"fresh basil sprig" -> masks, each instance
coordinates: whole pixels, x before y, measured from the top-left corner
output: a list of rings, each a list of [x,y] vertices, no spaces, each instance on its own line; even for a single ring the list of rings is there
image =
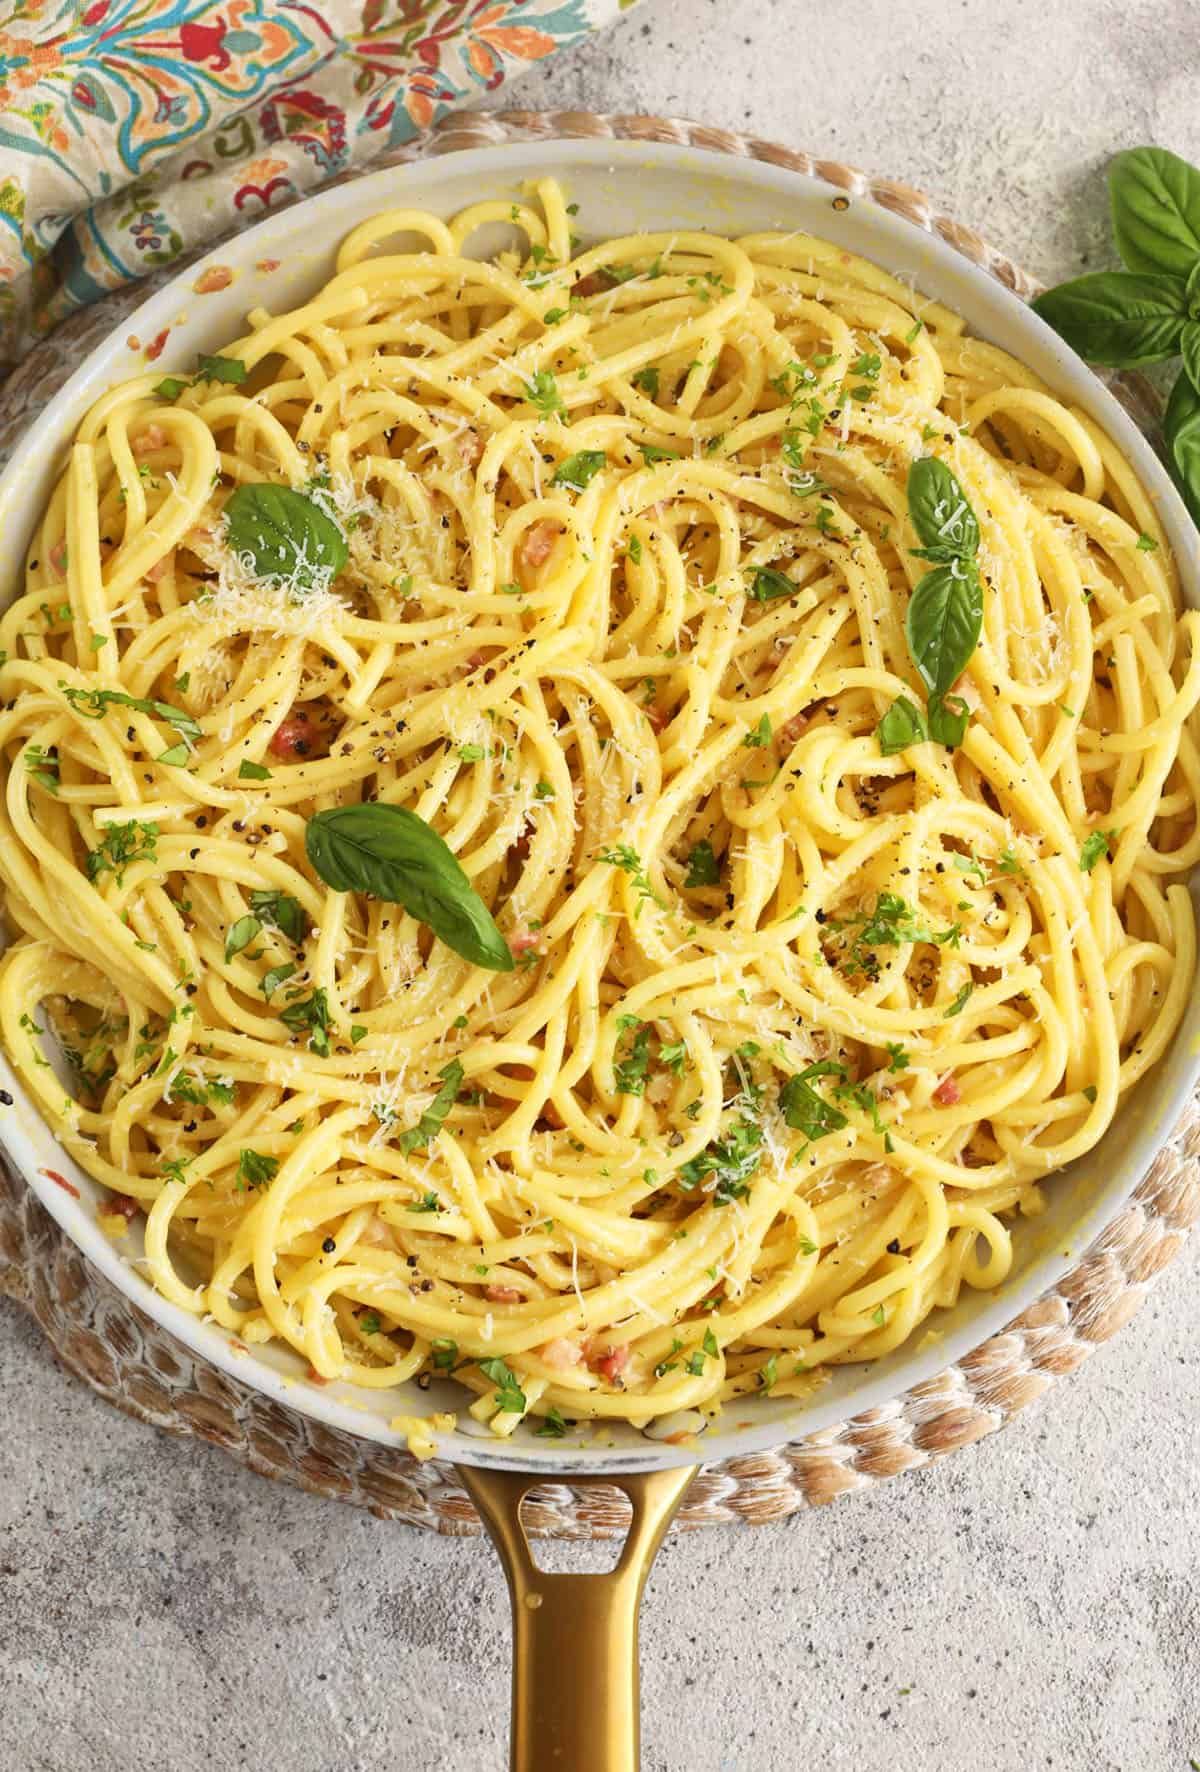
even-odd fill
[[[935,563],[913,589],[906,617],[906,636],[911,657],[928,693],[926,715],[906,696],[898,697],[884,715],[876,732],[882,755],[894,755],[914,744],[932,740],[953,749],[962,743],[969,717],[965,702],[949,693],[975,651],[982,629],[983,596],[976,558],[980,539],[979,522],[953,470],[936,457],[924,457],[912,463],[906,485],[910,516],[922,546],[913,553]]]
[[[1173,389],[1162,423],[1168,463],[1194,521],[1200,524],[1200,170],[1161,147],[1141,147],[1117,154],[1108,170],[1114,238],[1125,271],[1092,273],[1047,290],[1032,306],[1084,359],[1111,367],[1128,369],[1181,355],[1184,367]]]
[[[308,820],[305,834],[307,855],[318,876],[336,891],[363,891],[400,905],[458,954],[480,967],[509,972],[515,966],[512,954],[486,906],[446,843],[425,821],[407,809],[383,803],[364,803],[318,812]]]
[[[1165,271],[1186,277],[1200,258],[1200,174],[1186,162],[1164,148],[1144,147],[1117,154],[1110,167],[1109,178],[1114,236],[1121,259],[1130,270],[1153,273]]]
[[[1190,320],[1186,280],[1164,273],[1103,272],[1090,274],[1050,289],[1034,301],[1035,310],[1088,361],[1114,367],[1134,367],[1159,362],[1178,354],[1183,333]]]
[[[326,588],[346,564],[349,549],[342,529],[313,498],[292,488],[266,483],[242,484],[231,493],[223,509],[225,539],[234,553],[249,559],[254,576],[264,581],[286,584],[297,596],[308,590]]]

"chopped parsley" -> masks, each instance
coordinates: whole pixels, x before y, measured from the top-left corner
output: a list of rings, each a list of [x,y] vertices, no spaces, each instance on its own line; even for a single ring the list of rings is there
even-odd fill
[[[715,1205],[723,1205],[749,1196],[749,1180],[757,1170],[761,1160],[763,1135],[761,1126],[745,1112],[732,1121],[723,1138],[712,1142],[678,1169],[677,1176],[680,1186],[688,1192],[711,1178],[713,1182],[712,1198]]]
[[[607,465],[607,456],[605,450],[582,450],[569,455],[558,466],[550,483],[555,486],[563,486],[576,491],[584,491],[597,473]]]
[[[169,1091],[171,1099],[199,1106],[208,1105],[212,1100],[227,1105],[232,1104],[235,1092],[233,1083],[216,1079],[210,1080],[185,1070],[181,1070],[170,1080]]]
[[[920,921],[912,907],[898,894],[882,892],[877,895],[872,911],[845,920],[829,919],[823,927],[835,933],[853,932],[851,940],[843,945],[840,957],[843,971],[847,977],[863,975],[873,980],[879,976],[880,966],[873,949],[883,947],[922,943],[957,947],[961,932],[958,924],[936,933]]]
[[[494,1400],[502,1413],[524,1414],[527,1405],[526,1397],[515,1375],[501,1358],[478,1361],[480,1371],[498,1387]]]
[[[1116,841],[1118,833],[1114,830],[1096,830],[1085,839],[1081,847],[1079,858],[1079,867],[1081,871],[1090,873],[1101,859],[1109,854],[1111,845]]]
[[[644,1094],[650,1063],[650,1040],[652,1031],[649,1024],[642,1022],[635,1016],[623,1015],[618,1018],[618,1027],[624,1032],[634,1030],[631,1045],[625,1057],[613,1067],[616,1092],[639,1097]]]
[[[529,382],[524,384],[526,400],[545,416],[565,410],[554,373],[547,370],[538,370]]]
[[[742,740],[742,748],[762,748],[770,744],[773,734],[769,716],[765,712],[754,727],[747,730]]]
[[[85,865],[88,879],[94,883],[105,872],[114,872],[118,887],[123,886],[126,869],[140,861],[153,862],[157,860],[156,844],[159,828],[157,824],[133,821],[105,826],[99,847],[87,853]]]
[[[719,865],[709,840],[701,839],[692,848],[687,859],[687,872],[684,883],[686,888],[691,888],[718,885],[720,878]]]
[[[598,858],[600,862],[620,869],[629,877],[638,897],[638,904],[635,911],[635,916],[639,914],[644,903],[649,900],[662,909],[666,908],[651,886],[639,853],[629,844],[619,844],[602,851]]]
[[[237,1181],[239,1186],[254,1188],[269,1184],[274,1178],[280,1166],[278,1159],[249,1149],[240,1149],[239,1154]]]

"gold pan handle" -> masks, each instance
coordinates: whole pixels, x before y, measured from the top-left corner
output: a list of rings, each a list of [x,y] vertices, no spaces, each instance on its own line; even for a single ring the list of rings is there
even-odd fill
[[[508,1582],[513,1618],[511,1772],[637,1772],[639,1764],[638,1611],[646,1576],[673,1515],[695,1473],[695,1466],[676,1470],[571,1480],[573,1487],[617,1487],[631,1498],[633,1521],[616,1569],[607,1574],[547,1574],[535,1566],[520,1517],[522,1497],[555,1477],[462,1467],[459,1472],[499,1553]]]

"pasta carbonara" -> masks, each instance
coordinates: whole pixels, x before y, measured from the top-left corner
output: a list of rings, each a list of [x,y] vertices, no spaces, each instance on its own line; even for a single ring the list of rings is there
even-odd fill
[[[529,1416],[551,1437],[598,1416],[672,1429],[745,1394],[800,1395],[829,1365],[888,1353],[967,1287],[996,1288],[1010,1271],[1013,1215],[1038,1213],[1046,1177],[1089,1150],[1172,1038],[1192,983],[1196,932],[1184,878],[1200,858],[1197,632],[1152,502],[1107,436],[1015,361],[875,266],[808,235],[643,234],[582,248],[563,190],[546,180],[514,203],[482,202],[449,222],[407,210],[380,215],[348,235],[327,286],[291,313],[251,308],[246,334],[185,373],[149,368],[101,398],[81,426],[2,625],[4,804],[0,860],[11,939],[0,973],[2,1041],[24,1085],[77,1163],[111,1191],[102,1220],[115,1237],[144,1214],[144,1270],[163,1296],[254,1343],[290,1344],[316,1379],[376,1388],[453,1375],[497,1435]],[[314,830],[357,844],[340,886],[315,866]],[[430,882],[376,847],[406,830],[428,846]],[[445,919],[465,908],[502,957],[481,961]],[[510,244],[474,257],[485,224]]]

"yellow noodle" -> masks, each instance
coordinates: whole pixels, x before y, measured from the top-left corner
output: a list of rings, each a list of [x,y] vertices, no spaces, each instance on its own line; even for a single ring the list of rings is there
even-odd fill
[[[13,938],[0,970],[0,1035],[30,1095],[78,1163],[146,1217],[147,1270],[165,1296],[253,1343],[289,1343],[320,1378],[378,1389],[454,1369],[497,1434],[532,1416],[653,1419],[761,1390],[799,1395],[825,1366],[887,1354],[964,1287],[996,1288],[1011,1271],[1011,1216],[1041,1210],[1040,1182],[1099,1141],[1127,1091],[1165,1051],[1192,987],[1196,930],[1183,878],[1200,857],[1196,628],[1151,502],[1108,437],[1009,358],[874,266],[807,236],[639,235],[574,252],[563,191],[545,180],[516,205],[484,201],[452,221],[400,210],[354,229],[323,292],[290,314],[257,310],[221,355],[246,366],[244,382],[197,380],[172,397],[149,372],[104,395],[81,426],[2,629],[0,871]],[[985,630],[960,686],[973,712],[963,746],[881,756],[875,729],[896,695],[921,696],[903,633],[908,595],[922,571],[905,498],[910,462],[930,451],[954,468],[980,521]],[[328,891],[305,858],[305,821],[314,811],[370,798],[412,808],[446,838],[515,950],[512,974],[473,968],[396,906]],[[221,509],[232,488],[266,481],[314,490],[346,534],[349,563],[325,591],[265,584],[228,548]],[[260,892],[288,894],[305,915],[303,943],[263,920],[243,944],[228,941]],[[781,1110],[784,1080],[814,1064],[827,1119],[812,1139]],[[166,703],[199,725],[194,745],[154,709],[79,706],[67,688]],[[464,1082],[439,1132],[406,1141],[454,1059]],[[277,754],[299,710],[325,734],[311,756]],[[905,902],[909,940],[871,926],[881,893]],[[470,256],[476,229],[503,224],[516,242],[487,263]],[[756,569],[789,575],[794,594],[755,601]],[[560,466],[583,450],[603,459],[585,486]],[[71,1083],[45,1058],[43,1029],[67,1050]],[[326,1032],[282,1016],[307,1002]]]

